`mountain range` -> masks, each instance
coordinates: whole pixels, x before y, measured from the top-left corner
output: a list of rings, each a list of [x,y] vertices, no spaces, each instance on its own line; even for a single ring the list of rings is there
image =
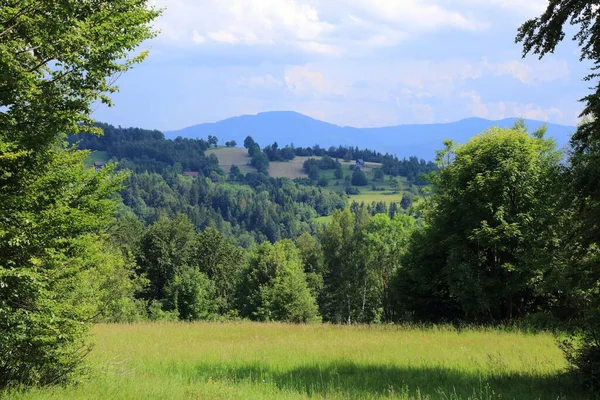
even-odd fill
[[[166,138],[174,139],[180,136],[186,138],[206,138],[210,135],[215,136],[223,143],[234,139],[240,146],[246,137],[250,136],[263,147],[276,142],[281,146],[289,144],[305,147],[317,144],[324,147],[343,145],[372,149],[386,153],[396,154],[400,158],[414,156],[427,160],[433,160],[436,149],[441,149],[444,139],[452,139],[459,143],[463,143],[476,134],[495,126],[505,128],[513,126],[519,118],[511,118],[494,121],[478,118],[470,118],[450,123],[402,125],[376,128],[359,128],[340,126],[322,121],[292,111],[275,111],[229,118],[215,123],[205,123],[165,133]],[[572,126],[559,125],[526,119],[525,123],[530,132],[545,124],[547,127],[547,137],[553,137],[561,148],[567,145],[571,134],[577,129]]]

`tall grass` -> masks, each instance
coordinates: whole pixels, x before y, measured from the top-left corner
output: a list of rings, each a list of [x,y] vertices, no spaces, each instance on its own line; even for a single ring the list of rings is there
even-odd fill
[[[449,327],[422,328],[385,326],[351,326],[263,324],[241,322],[237,323],[147,323],[131,325],[99,325],[94,328],[95,349],[90,356],[91,372],[89,378],[75,387],[43,389],[9,395],[18,399],[286,399],[315,398],[478,399],[585,399],[585,394],[578,391],[565,374],[566,362],[551,335],[513,332],[490,329],[456,329]]]

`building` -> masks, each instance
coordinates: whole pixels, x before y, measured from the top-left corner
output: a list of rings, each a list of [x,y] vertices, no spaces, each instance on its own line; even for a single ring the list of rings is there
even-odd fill
[[[361,170],[364,170],[365,166],[365,163],[363,159],[358,159],[355,164],[354,167],[355,168],[357,168]]]
[[[199,176],[199,171],[184,171],[184,175],[189,176],[195,178]]]
[[[103,168],[105,164],[104,162],[99,161],[95,161],[93,164],[96,171],[97,171]]]

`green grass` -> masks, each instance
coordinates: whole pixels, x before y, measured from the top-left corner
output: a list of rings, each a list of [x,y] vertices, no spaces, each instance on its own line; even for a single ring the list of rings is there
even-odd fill
[[[314,221],[317,223],[326,225],[330,223],[333,219],[333,216],[331,215],[329,216],[324,216],[315,218]]]
[[[547,334],[529,334],[480,329],[458,330],[446,327],[428,328],[307,325],[264,324],[242,322],[230,323],[99,325],[94,328],[95,349],[88,358],[93,367],[90,377],[77,387],[42,389],[10,396],[16,399],[335,399],[349,398],[445,399],[585,399],[564,373],[566,363],[552,336]]]
[[[394,203],[399,203],[402,199],[403,194],[400,192],[395,194],[391,191],[381,191],[365,190],[360,187],[361,193],[359,194],[350,196],[350,201],[355,201],[359,203],[364,202],[365,204],[369,204],[373,202],[384,202],[388,204]]]

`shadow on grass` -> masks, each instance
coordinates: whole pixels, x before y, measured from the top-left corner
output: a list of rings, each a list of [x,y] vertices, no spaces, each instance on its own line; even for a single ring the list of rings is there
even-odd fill
[[[271,385],[282,391],[293,391],[301,394],[325,396],[339,394],[354,398],[368,398],[376,396],[394,396],[424,399],[472,399],[476,400],[485,399],[544,399],[589,399],[589,395],[580,391],[567,375],[551,376],[536,376],[510,373],[482,376],[439,367],[404,367],[373,365],[362,365],[344,362],[321,365],[302,366],[283,371],[261,364],[229,365],[201,365],[197,371],[196,379],[210,379],[225,380],[236,383],[248,382],[261,385]]]

